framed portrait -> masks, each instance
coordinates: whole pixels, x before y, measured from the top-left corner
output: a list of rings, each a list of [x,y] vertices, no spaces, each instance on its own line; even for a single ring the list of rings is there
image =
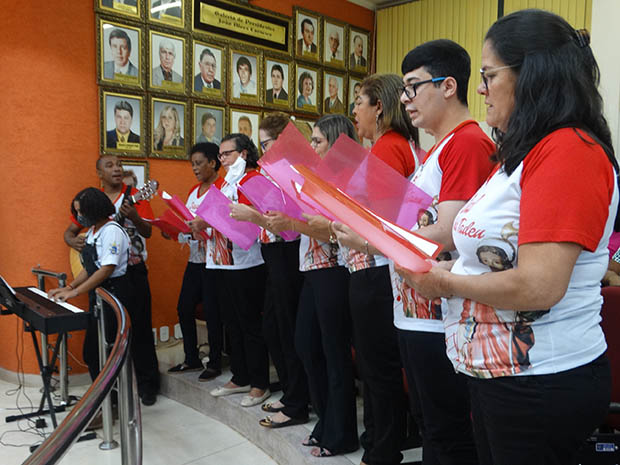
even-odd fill
[[[349,75],[348,90],[348,104],[347,115],[353,118],[353,111],[357,97],[359,94],[361,87],[362,79],[350,76]]]
[[[106,12],[125,15],[130,16],[136,18],[140,18],[141,6],[142,0],[98,0],[97,4],[100,9]]]
[[[230,133],[241,133],[247,135],[253,141],[257,148],[260,148],[259,139],[259,126],[261,118],[260,112],[241,109],[229,108]]]
[[[148,19],[153,22],[169,26],[184,28],[185,24],[185,17],[184,13],[186,0],[147,0]]]
[[[219,146],[226,131],[225,124],[225,107],[212,106],[194,103],[193,108],[193,125],[192,140],[194,144],[208,142],[214,143]]]
[[[138,189],[142,188],[149,179],[149,166],[147,160],[120,160],[123,170],[123,183],[126,185],[130,185]]]
[[[257,52],[251,52],[234,49],[230,49],[229,70],[229,101],[236,103],[255,105],[259,104],[262,88],[261,75],[261,54]]]
[[[138,28],[102,19],[99,19],[99,32],[98,36],[99,44],[99,52],[98,61],[100,82],[108,84],[114,84],[122,86],[142,87],[142,33]]]
[[[366,74],[369,69],[369,59],[370,55],[369,50],[369,32],[351,27],[349,29],[349,70],[354,72]]]
[[[330,71],[324,71],[323,74],[324,91],[323,96],[323,113],[346,114],[346,80],[344,74],[340,74]]]
[[[320,91],[320,75],[318,69],[310,67],[297,63],[296,66],[296,80],[295,109],[301,111],[317,114],[320,114],[320,100],[322,95]]]
[[[165,99],[161,98],[151,97],[151,127],[152,141],[151,152],[153,157],[185,159],[187,154],[186,131],[187,124],[186,111],[186,102]]]
[[[143,96],[117,93],[101,90],[101,144],[103,153],[120,155],[144,157],[144,150],[145,138]]]
[[[185,65],[184,59],[185,55],[185,38],[151,30],[149,33],[150,52],[149,57],[149,83],[150,87],[170,92],[184,93],[185,89],[184,79]]]
[[[294,32],[295,44],[295,52],[296,58],[319,63],[321,60],[321,22],[319,15],[310,11],[295,7],[294,9],[295,17],[295,28]]]
[[[264,98],[265,106],[279,109],[286,110],[291,108],[291,99],[293,87],[292,80],[292,67],[290,62],[264,56],[264,81],[263,88],[266,89]]]
[[[226,68],[226,53],[225,48],[216,45],[194,40],[192,60],[193,66],[193,74],[192,91],[196,94],[208,99],[224,100],[225,96],[226,84],[225,74]]]
[[[324,19],[323,50],[323,63],[327,66],[345,70],[346,68],[347,44],[348,44],[346,34],[347,30],[344,23],[337,22],[330,19]]]

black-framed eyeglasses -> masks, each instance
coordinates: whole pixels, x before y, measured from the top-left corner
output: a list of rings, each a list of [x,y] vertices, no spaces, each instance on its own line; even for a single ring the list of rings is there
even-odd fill
[[[517,67],[519,65],[505,65],[507,66],[502,66],[494,68],[490,68],[486,69],[482,68],[478,71],[480,71],[481,78],[487,92],[488,92],[488,78],[493,76],[487,76],[487,73],[492,72],[494,72],[505,69]]]
[[[238,151],[234,149],[230,150],[229,150],[222,152],[221,151],[218,155],[218,158],[221,160],[226,157],[228,157],[231,153],[236,152]]]
[[[267,150],[267,146],[269,142],[271,142],[275,140],[275,138],[267,138],[269,139],[262,140],[260,143],[260,145],[263,151],[265,151]]]
[[[401,88],[401,96],[403,92],[409,99],[414,99],[417,95],[417,88],[422,85],[429,83],[435,83],[440,82],[448,78],[446,77],[437,77],[430,79],[411,83]]]

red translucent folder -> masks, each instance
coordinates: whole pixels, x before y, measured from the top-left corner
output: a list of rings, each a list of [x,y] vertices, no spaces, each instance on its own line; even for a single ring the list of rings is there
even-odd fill
[[[207,192],[203,201],[195,213],[202,218],[214,228],[244,250],[248,250],[256,241],[260,232],[260,228],[256,225],[252,223],[243,221],[238,221],[230,217],[230,210],[229,206],[231,202],[218,188],[212,185]]]
[[[153,220],[146,220],[155,226],[175,240],[177,240],[179,233],[189,234],[191,231],[190,227],[177,216],[171,210],[167,209],[160,217]]]
[[[428,259],[434,259],[441,250],[441,245],[402,228],[367,209],[345,193],[323,180],[304,165],[297,165],[293,168],[305,179],[301,191],[333,214],[339,221],[348,226],[371,243],[386,256],[402,267],[415,272],[427,272],[432,266]]]
[[[160,196],[165,203],[170,207],[172,211],[178,215],[181,219],[185,221],[189,221],[193,220],[195,216],[177,196],[168,194],[166,191],[162,191]],[[202,236],[205,241],[209,238],[205,231],[201,231],[200,235]]]

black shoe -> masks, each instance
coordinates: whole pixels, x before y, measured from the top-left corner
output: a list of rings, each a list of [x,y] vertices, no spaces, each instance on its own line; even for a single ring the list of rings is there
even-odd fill
[[[199,376],[198,380],[202,382],[207,381],[208,381],[215,378],[221,374],[221,369],[216,369],[207,367]]]
[[[202,364],[203,363],[198,362],[200,363],[196,364],[189,365],[185,363],[182,363],[172,367],[168,370],[168,373],[178,373],[198,371],[202,370],[204,368]]]
[[[141,396],[142,404],[146,406],[151,406],[151,405],[155,404],[157,398],[157,394],[153,393],[146,393]]]

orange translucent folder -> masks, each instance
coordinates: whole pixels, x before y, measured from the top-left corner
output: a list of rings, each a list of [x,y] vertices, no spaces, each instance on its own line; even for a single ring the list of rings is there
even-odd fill
[[[169,235],[171,239],[178,240],[179,233],[190,234],[191,230],[187,224],[177,216],[168,208],[160,217],[153,220],[145,219],[153,225],[159,228],[163,232]]]
[[[295,165],[294,169],[304,178],[303,186],[296,185],[298,192],[305,194],[331,213],[339,220],[376,247],[382,254],[391,259],[398,265],[413,272],[427,272],[432,266],[429,259],[433,259],[440,253],[442,246],[437,243],[405,229],[385,219],[364,207],[358,202],[329,183],[320,178],[308,168],[302,165]]]

